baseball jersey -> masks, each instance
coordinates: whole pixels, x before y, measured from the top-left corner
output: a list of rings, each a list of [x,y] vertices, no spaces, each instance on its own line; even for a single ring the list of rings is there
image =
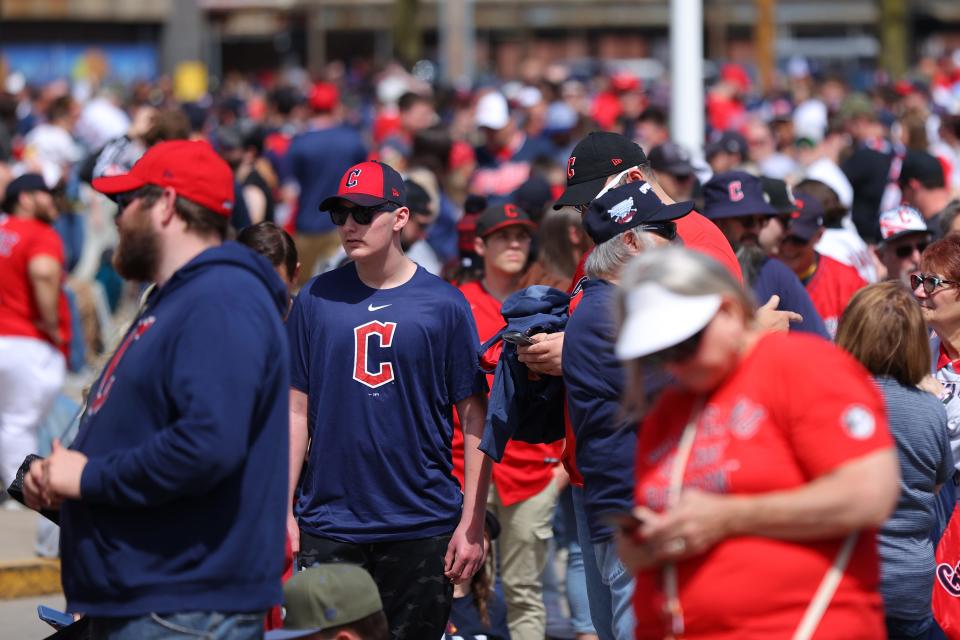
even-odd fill
[[[683,481],[684,487],[726,495],[749,495],[796,489],[857,458],[892,446],[882,397],[865,370],[854,359],[826,341],[802,334],[773,333],[762,336],[725,381],[709,395],[698,419],[696,435]],[[685,619],[685,638],[701,640],[743,640],[790,637],[843,543],[843,537],[809,541],[790,541],[746,535],[724,539],[707,552],[677,564],[680,596]],[[818,628],[817,637],[869,639],[885,637],[879,581],[875,530],[860,531],[849,565]],[[675,453],[695,400],[686,390],[667,388],[646,417],[638,434],[635,501],[656,511],[664,511],[668,498],[668,485]],[[660,570],[638,572],[634,597],[638,638],[664,638]]]
[[[38,256],[45,255],[52,257],[64,268],[63,243],[53,227],[37,220],[10,216],[0,216],[0,336],[10,336],[27,337],[50,342],[49,338],[36,327],[40,317],[28,271],[29,262]],[[58,322],[64,345],[70,345],[70,315],[66,296],[61,289],[58,304]]]
[[[523,501],[541,492],[550,482],[553,476],[553,468],[558,461],[562,445],[559,441],[548,444],[532,444],[510,439],[500,462],[493,465],[492,478],[502,503],[507,506]],[[490,294],[479,281],[463,285],[460,289],[468,301],[478,328],[480,342],[486,342],[506,324],[500,311],[502,303]],[[464,438],[457,422],[453,437],[454,473],[459,482],[463,484],[464,460]],[[492,387],[493,377],[492,373],[487,376],[488,385]]]
[[[452,533],[461,516],[462,493],[452,474],[452,404],[486,390],[486,381],[476,359],[479,346],[475,324],[468,303],[457,289],[420,267],[407,283],[390,289],[372,289],[361,282],[353,263],[310,280],[295,301],[287,323],[291,350],[291,385],[308,395],[308,429],[312,440],[300,496],[294,508],[302,528],[312,535],[353,543],[416,539]]]
[[[841,263],[827,256],[819,255],[817,270],[805,285],[815,308],[821,317],[831,340],[835,338],[840,318],[849,301],[856,292],[867,284],[855,268]]]

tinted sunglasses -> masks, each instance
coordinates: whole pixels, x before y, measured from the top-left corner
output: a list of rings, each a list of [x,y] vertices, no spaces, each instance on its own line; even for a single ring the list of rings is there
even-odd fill
[[[948,285],[953,286],[960,286],[960,282],[944,279],[937,276],[920,273],[909,276],[911,284],[914,290],[922,285],[923,289],[926,294],[931,294],[940,287]]]
[[[898,258],[903,259],[911,257],[915,250],[922,254],[928,245],[927,241],[918,243],[898,246],[895,250],[895,254]]]
[[[706,326],[692,336],[675,345],[646,356],[642,359],[643,363],[652,367],[660,367],[666,364],[686,361],[694,355],[698,350],[704,334]]]
[[[671,242],[675,240],[677,236],[676,223],[672,221],[668,221],[666,222],[662,222],[638,225],[636,228],[642,231],[653,233]]]
[[[118,208],[117,215],[121,213],[135,201],[151,194],[155,194],[162,190],[158,187],[151,185],[146,185],[138,189],[124,193],[116,194],[113,198]]]
[[[346,222],[348,217],[352,216],[354,220],[357,224],[362,226],[369,225],[377,213],[395,210],[396,206],[392,203],[387,203],[370,207],[355,207],[351,208],[343,207],[338,207],[330,210],[330,215],[333,222],[336,226],[343,226]]]

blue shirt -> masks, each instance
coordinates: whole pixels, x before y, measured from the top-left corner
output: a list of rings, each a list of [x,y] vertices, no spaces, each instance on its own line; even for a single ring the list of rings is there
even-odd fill
[[[301,528],[312,535],[353,543],[416,539],[452,533],[461,516],[462,495],[457,481],[452,475],[452,405],[469,396],[486,392],[486,379],[478,364],[478,335],[469,305],[459,290],[419,267],[408,282],[392,289],[372,289],[361,282],[352,263],[309,281],[295,301],[287,324],[291,345],[292,386],[308,395],[308,428],[313,440],[296,509]]]
[[[813,333],[830,340],[825,324],[814,306],[806,289],[795,274],[782,261],[772,258],[767,258],[763,262],[753,285],[753,291],[759,305],[764,305],[773,294],[781,296],[778,310],[793,311],[803,316],[803,322],[791,323],[791,330]]]
[[[287,344],[281,318],[286,306],[287,291],[268,260],[233,242],[200,253],[153,294],[91,390],[88,404],[72,448],[89,457],[81,478],[81,500],[67,500],[61,509],[61,548],[63,585],[69,610],[100,616],[128,616],[189,611],[247,612],[267,609],[280,601],[288,485],[289,366]]]
[[[319,204],[327,197],[336,194],[339,181],[350,167],[365,160],[367,153],[361,138],[351,127],[338,125],[330,128],[311,130],[294,136],[286,155],[286,161],[293,178],[298,182],[300,190],[296,226],[298,232],[318,234],[331,231],[335,228],[328,213],[319,211]]]

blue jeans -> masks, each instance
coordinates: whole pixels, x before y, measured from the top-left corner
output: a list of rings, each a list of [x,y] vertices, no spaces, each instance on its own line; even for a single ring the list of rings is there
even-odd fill
[[[582,552],[583,561],[590,612],[594,628],[600,640],[616,640],[612,625],[612,603],[610,590],[604,582],[598,565],[595,550],[590,540],[590,534],[583,503],[583,488],[573,487],[572,494],[577,531]]]
[[[615,638],[619,640],[632,640],[635,636],[635,615],[633,609],[634,578],[623,566],[617,554],[614,541],[610,540],[606,542],[594,543],[594,550],[601,578],[610,593],[611,607],[609,611],[611,629]]]
[[[555,539],[558,547],[565,546],[568,552],[566,576],[566,592],[570,613],[570,625],[576,634],[595,634],[590,614],[585,574],[583,555],[577,531],[577,522],[574,512],[571,484],[559,496],[555,520]]]
[[[100,640],[172,640],[191,639],[214,640],[261,640],[264,636],[264,613],[185,612],[168,614],[151,614],[130,618],[111,618],[91,617],[91,637]]]
[[[927,640],[933,621],[932,616],[924,619],[914,620],[887,617],[885,620],[889,640]]]

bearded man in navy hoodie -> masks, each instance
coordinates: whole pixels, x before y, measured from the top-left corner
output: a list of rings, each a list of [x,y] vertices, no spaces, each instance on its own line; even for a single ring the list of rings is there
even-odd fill
[[[156,283],[156,287],[89,394],[77,437],[69,450],[56,443],[48,459],[34,462],[24,483],[29,506],[60,509],[62,580],[68,611],[85,613],[91,620],[93,637],[119,640],[193,635],[229,640],[263,637],[263,612],[281,600],[288,466],[289,354],[281,318],[287,303],[285,288],[269,262],[241,245],[224,241],[234,196],[232,172],[206,142],[176,141],[155,145],[124,175],[94,180],[93,187],[117,200],[120,241],[114,259],[118,272],[128,280]]]

